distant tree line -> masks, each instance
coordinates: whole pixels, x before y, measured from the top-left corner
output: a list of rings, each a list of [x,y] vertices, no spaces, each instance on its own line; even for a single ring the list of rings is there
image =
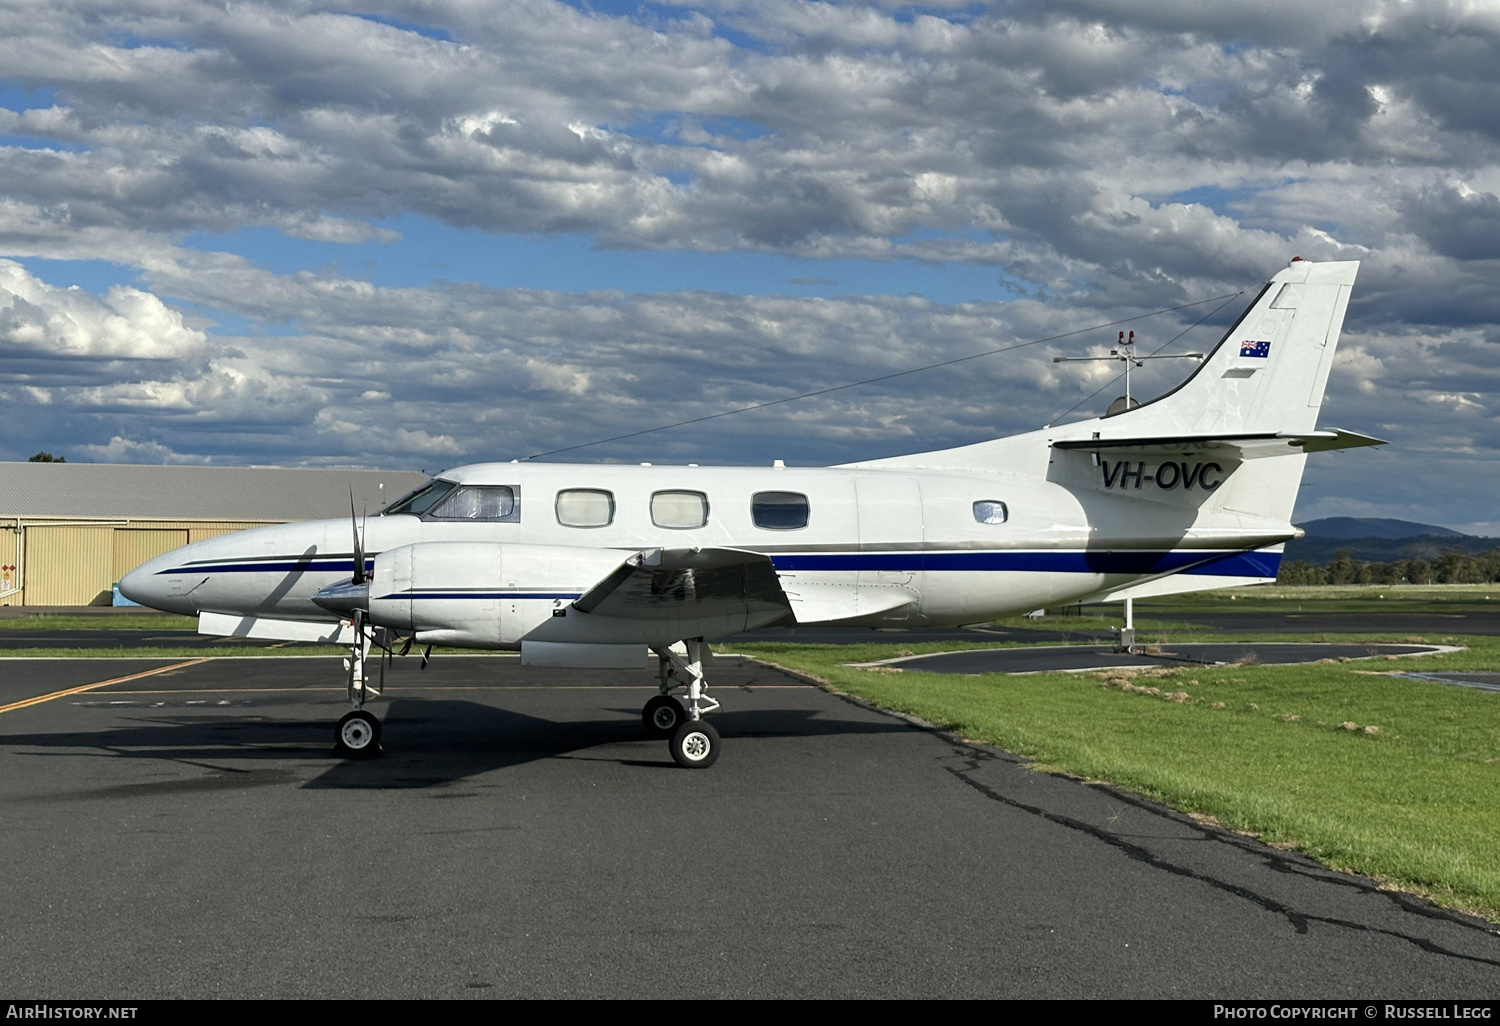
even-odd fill
[[[1276,582],[1284,585],[1411,584],[1450,584],[1500,582],[1500,549],[1480,553],[1446,552],[1431,559],[1399,559],[1389,562],[1366,562],[1356,558],[1351,549],[1341,549],[1328,564],[1320,566],[1298,559],[1282,563]]]

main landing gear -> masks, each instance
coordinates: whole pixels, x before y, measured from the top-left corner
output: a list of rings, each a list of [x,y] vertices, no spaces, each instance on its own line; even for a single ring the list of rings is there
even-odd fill
[[[642,711],[643,724],[650,736],[669,739],[669,748],[674,759],[681,767],[697,769],[706,768],[717,760],[721,743],[718,733],[702,716],[719,708],[720,703],[708,696],[701,662],[705,651],[703,638],[682,641],[683,652],[676,651],[678,646],[652,647],[659,660],[659,694],[648,701]],[[683,690],[686,702],[671,693],[679,688]]]
[[[363,610],[355,610],[352,620],[355,637],[344,663],[348,676],[348,695],[352,710],[340,719],[335,731],[335,754],[348,758],[371,758],[381,754],[380,738],[381,726],[377,716],[363,708],[367,698],[378,697],[383,689],[385,661],[381,659],[379,681],[370,679],[366,671],[368,658],[373,640],[373,631],[367,626]],[[389,646],[381,643],[385,655],[389,655]]]

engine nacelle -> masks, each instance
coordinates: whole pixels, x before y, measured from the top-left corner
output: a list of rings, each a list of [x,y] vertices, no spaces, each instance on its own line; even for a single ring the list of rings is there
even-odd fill
[[[373,624],[415,634],[418,642],[481,648],[517,648],[522,637],[566,607],[622,563],[630,552],[572,546],[460,542],[423,542],[383,551],[377,556],[370,585],[369,615]]]

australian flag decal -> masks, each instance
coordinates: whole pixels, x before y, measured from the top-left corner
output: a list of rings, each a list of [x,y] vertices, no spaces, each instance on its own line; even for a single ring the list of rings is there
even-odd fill
[[[1241,343],[1240,356],[1245,357],[1268,358],[1271,341],[1267,340],[1256,341],[1248,340]]]

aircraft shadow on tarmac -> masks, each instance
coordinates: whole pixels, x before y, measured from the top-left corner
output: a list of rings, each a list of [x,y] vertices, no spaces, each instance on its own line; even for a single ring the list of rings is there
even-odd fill
[[[33,750],[13,753],[18,757],[97,757],[177,763],[212,771],[215,776],[120,784],[72,792],[37,794],[36,800],[86,799],[238,789],[295,782],[305,776],[308,759],[327,761],[327,768],[301,785],[306,788],[400,789],[439,786],[508,767],[585,752],[602,746],[632,743],[631,757],[591,756],[634,767],[677,770],[664,740],[647,738],[635,708],[612,710],[630,718],[554,721],[458,699],[393,700],[384,716],[385,753],[376,759],[350,760],[332,754],[332,723],[316,720],[179,717],[151,714],[110,730],[0,735],[0,746]],[[763,738],[885,734],[910,730],[910,726],[894,720],[834,720],[805,709],[727,711],[712,718],[727,743]]]

